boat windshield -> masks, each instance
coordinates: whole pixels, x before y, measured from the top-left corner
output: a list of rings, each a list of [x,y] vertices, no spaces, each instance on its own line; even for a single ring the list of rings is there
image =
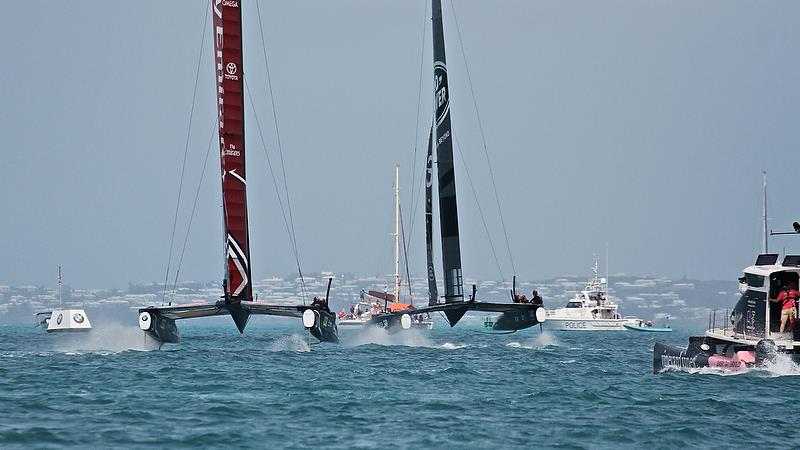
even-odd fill
[[[580,302],[570,301],[566,306],[566,308],[579,308],[582,306]]]
[[[765,277],[763,276],[749,273],[745,273],[745,279],[747,286],[752,287],[763,287],[764,285]]]

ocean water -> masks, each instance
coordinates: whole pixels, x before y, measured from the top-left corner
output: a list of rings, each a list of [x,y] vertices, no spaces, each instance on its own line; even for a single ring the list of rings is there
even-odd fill
[[[242,336],[228,320],[182,321],[183,342],[156,350],[145,348],[143,336],[135,325],[107,323],[84,335],[50,335],[32,326],[0,326],[0,448],[190,448],[215,447],[240,448],[643,448],[709,447],[726,448],[791,448],[800,445],[794,432],[797,428],[800,367],[783,358],[772,368],[733,375],[709,371],[652,373],[652,346],[657,338],[684,345],[689,334],[703,330],[679,328],[668,336],[636,333],[541,332],[536,328],[505,335],[486,335],[477,316],[453,329],[438,321],[433,331],[388,335],[379,330],[342,332],[343,343],[309,345],[299,321],[256,317]]]

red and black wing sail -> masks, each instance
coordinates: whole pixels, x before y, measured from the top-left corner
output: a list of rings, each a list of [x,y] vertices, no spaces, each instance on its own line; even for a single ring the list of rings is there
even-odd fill
[[[226,298],[230,302],[251,301],[252,294],[246,190],[244,122],[244,86],[242,60],[242,33],[240,0],[212,0],[214,31],[215,65],[217,90],[220,152],[222,175],[223,209],[226,245]]]

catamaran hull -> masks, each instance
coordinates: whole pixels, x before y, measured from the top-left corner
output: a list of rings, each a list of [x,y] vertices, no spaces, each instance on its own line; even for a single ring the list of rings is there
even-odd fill
[[[336,322],[336,314],[322,310],[313,310],[317,317],[314,326],[309,328],[309,332],[318,339],[323,342],[331,342],[335,343],[339,341],[338,334],[338,328]]]
[[[165,343],[176,343],[180,342],[181,336],[180,332],[176,324],[174,319],[167,318],[159,314],[147,313],[141,313],[139,321],[141,327],[147,336],[156,341],[160,344]],[[148,321],[150,326],[145,329]]]
[[[528,328],[540,323],[542,323],[537,317],[536,312],[543,309],[539,308],[530,308],[504,312],[497,318],[492,327],[492,330],[497,331],[516,331]],[[540,312],[540,319],[542,315]]]
[[[365,327],[375,327],[387,330],[391,334],[397,333],[402,331],[405,329],[402,324],[402,317],[407,314],[380,314],[382,315],[375,316],[365,323]]]
[[[176,324],[176,319],[167,317],[159,312],[160,308],[146,308],[140,310],[139,325],[146,335],[161,344],[166,343],[179,343],[181,338],[180,332]],[[245,314],[244,323],[248,322],[246,317],[253,313],[262,314],[267,313],[261,309],[270,309],[272,315],[294,315],[297,310],[293,307],[279,306],[247,305],[243,308],[226,305],[221,302],[216,305],[201,305],[197,308],[189,307],[184,308],[179,318],[200,317],[222,314]],[[313,309],[314,315],[314,324],[307,329],[314,337],[324,342],[338,342],[338,331],[335,314],[321,309]],[[312,308],[302,307],[298,310],[305,311]]]

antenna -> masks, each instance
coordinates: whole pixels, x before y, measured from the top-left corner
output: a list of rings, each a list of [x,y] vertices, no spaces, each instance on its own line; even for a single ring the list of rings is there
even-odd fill
[[[58,267],[58,277],[59,297],[59,307],[63,306],[62,305],[62,270],[60,264]]]
[[[763,206],[762,211],[763,233],[763,254],[769,253],[768,246],[768,227],[767,204],[767,178],[766,171],[762,171],[763,179]]]
[[[606,266],[606,292],[608,292],[609,274],[609,244],[607,241],[605,247],[606,253],[606,262],[605,260]]]
[[[792,224],[794,231],[776,232],[770,230],[770,235],[795,235],[800,234],[800,224],[796,221]]]
[[[400,293],[401,283],[399,269],[400,271],[400,203],[399,194],[400,190],[399,185],[399,172],[400,166],[396,164],[395,179],[395,231],[394,235],[395,239],[395,260],[394,287],[395,301],[399,303],[400,301]]]

